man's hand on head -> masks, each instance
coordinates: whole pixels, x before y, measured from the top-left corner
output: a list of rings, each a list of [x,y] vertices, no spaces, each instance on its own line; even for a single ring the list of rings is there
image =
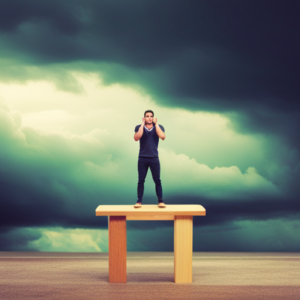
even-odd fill
[[[156,126],[157,125],[157,121],[158,123],[157,118],[153,118],[153,122]]]
[[[145,118],[143,116],[142,121],[142,126],[146,125],[145,124]]]

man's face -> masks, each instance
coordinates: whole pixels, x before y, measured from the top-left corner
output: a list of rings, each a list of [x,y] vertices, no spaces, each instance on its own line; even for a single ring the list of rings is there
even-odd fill
[[[153,114],[149,112],[147,113],[146,114],[144,118],[145,118],[145,123],[150,125],[151,124],[153,123]]]

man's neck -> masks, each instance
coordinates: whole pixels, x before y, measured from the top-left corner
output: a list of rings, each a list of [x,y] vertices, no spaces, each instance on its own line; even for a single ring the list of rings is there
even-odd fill
[[[153,123],[149,124],[145,124],[145,126],[149,129],[151,129],[153,127]]]

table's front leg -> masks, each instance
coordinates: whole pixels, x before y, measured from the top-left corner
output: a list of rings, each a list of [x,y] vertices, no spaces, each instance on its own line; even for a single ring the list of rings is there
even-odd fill
[[[127,253],[126,230],[126,216],[109,216],[109,227],[108,225],[109,237],[109,283],[127,283],[126,260]]]
[[[193,216],[175,216],[174,225],[174,279],[175,283],[192,283],[192,265],[193,243]]]

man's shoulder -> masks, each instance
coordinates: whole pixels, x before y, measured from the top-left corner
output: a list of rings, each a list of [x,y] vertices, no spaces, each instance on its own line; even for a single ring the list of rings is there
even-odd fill
[[[159,124],[160,129],[161,128],[164,133],[165,131],[165,130],[163,126],[164,125]]]
[[[141,125],[141,124],[137,125],[136,124],[135,131],[136,133],[139,129]]]

